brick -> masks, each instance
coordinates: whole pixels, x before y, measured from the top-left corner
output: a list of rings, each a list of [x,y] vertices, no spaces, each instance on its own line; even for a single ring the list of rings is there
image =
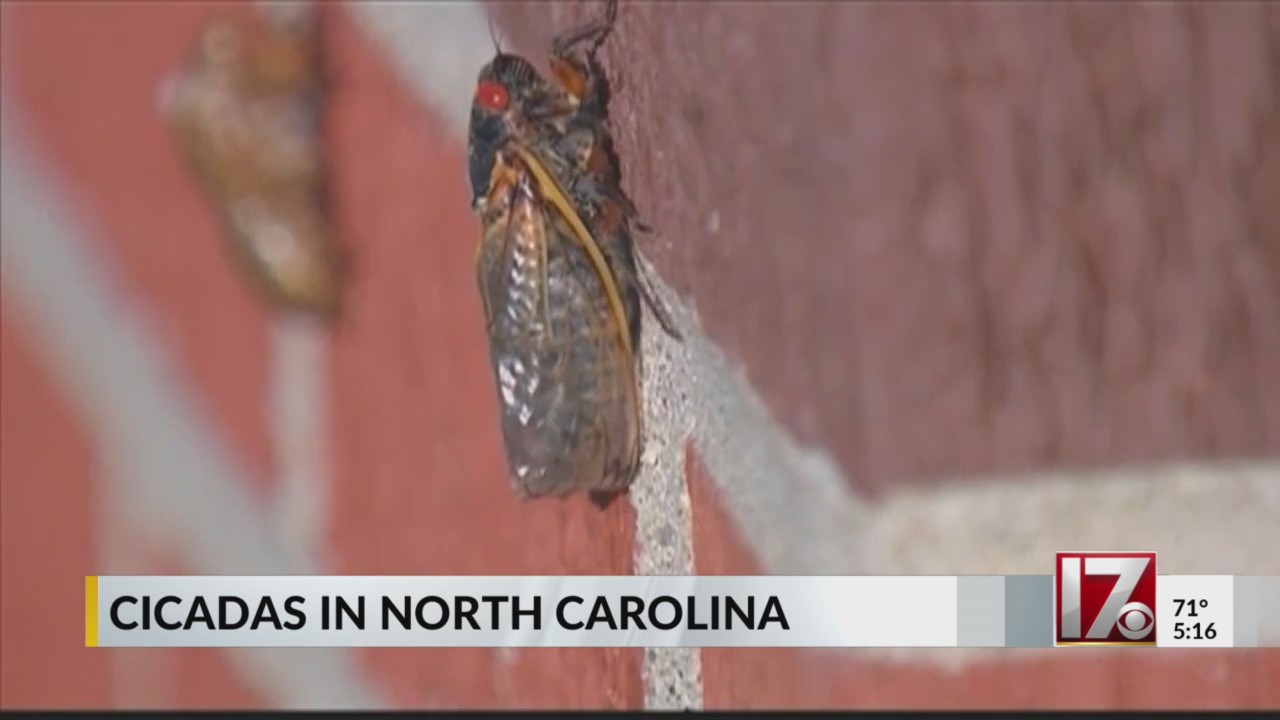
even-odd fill
[[[1194,709],[1257,709],[1264,707],[1262,694],[1253,671],[1261,662],[1257,651],[1245,650],[1219,651],[1193,651],[1141,650],[1117,665],[1119,700],[1127,707]]]
[[[1257,651],[1254,676],[1256,689],[1259,699],[1259,708],[1280,709],[1280,682],[1276,682],[1280,675],[1280,649],[1269,648]]]
[[[247,687],[242,673],[232,668],[226,651],[212,648],[180,649],[174,656],[176,663],[173,674],[177,682],[172,704],[167,706],[193,710],[233,709],[246,711],[270,709],[274,703],[269,703],[256,691]]]
[[[0,454],[0,605],[0,707],[83,709],[105,706],[109,702],[108,657],[84,648],[83,604],[84,576],[97,573],[95,459],[92,447],[44,369],[16,312],[21,305],[6,300],[0,327],[0,425],[3,429],[3,450]]]

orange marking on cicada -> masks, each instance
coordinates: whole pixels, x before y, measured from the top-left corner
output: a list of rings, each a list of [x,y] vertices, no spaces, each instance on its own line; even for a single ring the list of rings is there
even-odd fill
[[[596,176],[600,176],[606,173],[610,168],[610,159],[605,151],[598,144],[592,146],[586,165],[586,168],[589,173]]]
[[[560,57],[551,57],[550,62],[550,69],[567,93],[572,96],[575,101],[580,102],[587,90],[587,77],[581,70],[572,63]]]

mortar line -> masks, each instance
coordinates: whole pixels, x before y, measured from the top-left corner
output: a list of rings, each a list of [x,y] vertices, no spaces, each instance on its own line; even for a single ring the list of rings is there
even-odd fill
[[[648,365],[646,359],[663,357],[655,346],[673,340],[663,333],[649,309],[645,308],[641,343],[642,417],[644,442],[640,472],[627,496],[634,512],[633,568],[636,575],[696,575],[691,501],[685,469],[685,440],[691,428],[673,422],[663,393],[650,391],[652,387],[662,387],[662,377],[672,369],[666,364]],[[645,648],[642,667],[646,709],[660,710],[703,709],[704,704],[700,649],[694,648]]]

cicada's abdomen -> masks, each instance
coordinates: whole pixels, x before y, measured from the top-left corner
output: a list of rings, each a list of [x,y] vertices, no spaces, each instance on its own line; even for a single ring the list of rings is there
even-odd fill
[[[605,492],[622,489],[633,479],[639,462],[640,426],[636,360],[622,345],[618,320],[608,301],[602,280],[565,225],[539,195],[530,177],[516,170],[506,191],[500,188],[486,216],[486,232],[478,259],[479,279],[489,321],[490,355],[500,406],[501,426],[513,484],[518,494],[528,498],[562,494],[578,490]]]
[[[163,100],[165,114],[187,158],[226,225],[235,254],[249,272],[256,287],[276,306],[328,316],[337,313],[342,260],[326,212],[326,192],[323,154],[318,129],[321,71],[313,26],[251,30],[220,21],[203,32],[197,52],[188,65],[166,83]]]

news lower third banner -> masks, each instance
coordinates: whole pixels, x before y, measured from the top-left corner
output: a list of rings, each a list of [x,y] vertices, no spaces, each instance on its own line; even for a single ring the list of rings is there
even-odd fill
[[[1109,562],[1059,561],[1058,574],[1038,576],[405,576],[86,576],[85,608],[86,647],[608,647],[1018,648],[1063,646],[1280,647],[1280,576],[1143,576]]]

